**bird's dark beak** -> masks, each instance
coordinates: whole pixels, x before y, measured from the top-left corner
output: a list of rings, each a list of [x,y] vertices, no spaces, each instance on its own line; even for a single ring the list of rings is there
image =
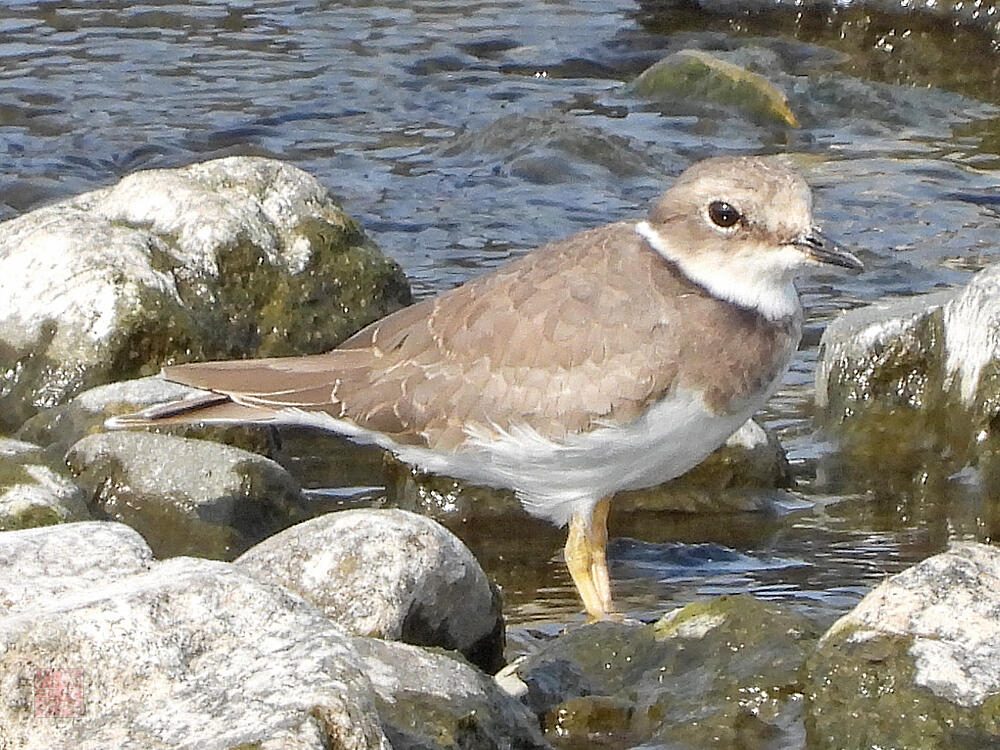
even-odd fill
[[[842,267],[856,271],[863,271],[863,265],[859,259],[851,253],[837,245],[823,235],[819,230],[814,228],[807,233],[797,238],[790,243],[801,250],[812,259],[818,262]]]

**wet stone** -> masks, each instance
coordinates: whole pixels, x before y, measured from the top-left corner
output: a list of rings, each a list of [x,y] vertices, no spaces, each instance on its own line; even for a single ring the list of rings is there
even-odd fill
[[[376,704],[385,731],[395,750],[430,750],[434,748],[453,748],[457,750],[529,750],[549,748],[536,719],[524,705],[501,690],[494,680],[454,655],[401,643],[357,638],[353,642],[377,696]]]
[[[1000,746],[1000,594],[1000,550],[987,545],[966,543],[953,546],[948,552],[930,558],[885,581],[825,634],[808,664],[808,702],[806,718],[810,749],[877,747],[896,750],[970,750]]]
[[[654,624],[600,623],[569,632],[524,659],[515,671],[526,687],[525,701],[540,717],[553,743],[566,748],[584,747],[589,742],[616,749],[667,742],[670,747],[764,747],[791,746],[803,736],[801,720],[802,666],[820,633],[813,624],[788,608],[743,595],[718,597],[673,611]]]
[[[276,463],[254,453],[208,441],[144,432],[115,432],[90,435],[76,443],[67,454],[67,462],[88,495],[88,504],[93,514],[130,525],[141,533],[158,557],[187,554],[220,559],[231,559],[253,544],[309,516],[307,503],[296,481]]]
[[[641,73],[630,85],[631,90],[644,96],[658,98],[671,97],[713,102],[742,109],[758,119],[777,122],[790,127],[798,127],[799,123],[789,104],[787,96],[763,75],[744,66],[748,62],[755,68],[773,71],[781,67],[774,53],[763,49],[755,50],[759,59],[747,60],[747,49],[735,53],[739,62],[727,59],[735,54],[711,53],[696,49],[679,50],[659,61]]]
[[[279,583],[303,596],[348,633],[456,650],[490,673],[502,665],[504,634],[499,595],[471,553],[456,536],[432,520],[403,510],[348,510],[329,514],[295,525],[251,548],[233,564],[262,580]]]

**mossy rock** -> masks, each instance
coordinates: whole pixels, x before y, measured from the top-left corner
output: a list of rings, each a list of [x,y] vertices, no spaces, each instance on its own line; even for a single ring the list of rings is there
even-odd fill
[[[364,325],[410,302],[409,288],[398,266],[383,256],[321,184],[297,168],[268,158],[230,157],[178,169],[136,172],[112,187],[88,193],[0,223],[0,296],[9,301],[0,315],[0,407],[0,429],[13,430],[39,410],[60,404],[87,388],[114,381],[155,374],[163,363],[320,352],[330,349]]]
[[[668,614],[655,624],[599,623],[560,636],[524,660],[516,671],[527,687],[526,701],[539,715],[551,741],[561,747],[577,748],[599,739],[601,746],[619,748],[666,742],[682,747],[726,748],[767,746],[767,742],[788,743],[802,734],[800,711],[803,685],[801,667],[819,637],[819,628],[789,608],[743,596],[719,597],[687,606]]]
[[[828,473],[842,474],[861,487],[905,486],[908,480],[938,486],[965,466],[977,466],[987,495],[1000,488],[1000,333],[1000,267],[992,267],[976,275],[966,288],[907,299],[886,301],[846,313],[832,323],[822,337],[816,376],[817,422],[840,443],[842,458]]]
[[[295,480],[276,463],[256,454],[212,442],[146,432],[95,433],[77,442],[65,457],[79,484],[87,491],[88,504],[95,517],[122,522],[138,530],[158,557],[186,555],[229,560],[270,535],[309,517],[308,504]]]

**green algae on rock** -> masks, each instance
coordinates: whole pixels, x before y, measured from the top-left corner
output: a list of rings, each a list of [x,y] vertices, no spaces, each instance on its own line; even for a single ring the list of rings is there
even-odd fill
[[[0,224],[0,295],[10,301],[0,314],[0,428],[15,429],[39,409],[62,403],[86,388],[120,379],[155,373],[163,363],[202,359],[315,353],[330,349],[359,328],[409,302],[409,289],[399,268],[383,256],[317,180],[297,168],[268,158],[232,157],[176,169],[136,172],[113,186],[42,208]]]

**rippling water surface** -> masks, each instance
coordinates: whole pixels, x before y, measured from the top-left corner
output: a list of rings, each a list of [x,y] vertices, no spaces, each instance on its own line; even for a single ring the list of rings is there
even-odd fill
[[[269,2],[133,3],[78,0],[71,2],[7,2],[0,11],[0,219],[62,197],[108,184],[137,169],[173,166],[230,154],[268,155],[299,165],[326,183],[387,253],[400,261],[420,297],[439,292],[544,242],[599,223],[637,215],[671,178],[697,158],[720,153],[788,152],[816,189],[818,217],[828,233],[857,248],[870,270],[860,277],[820,276],[801,285],[811,313],[802,352],[763,416],[788,449],[798,482],[788,514],[694,517],[655,514],[613,518],[612,570],[620,603],[633,615],[652,616],[674,603],[717,592],[746,591],[795,603],[826,618],[844,611],[878,580],[960,538],[993,538],[989,500],[958,480],[931,493],[908,489],[880,494],[824,474],[821,463],[833,448],[814,433],[810,419],[816,344],[823,327],[839,311],[889,295],[907,295],[961,283],[997,255],[998,88],[993,40],[980,31],[921,16],[869,12],[862,8],[712,12],[691,6],[613,0],[561,2]],[[578,605],[560,561],[561,532],[515,517],[500,524],[452,523],[503,587],[513,621],[557,622],[578,617]],[[650,101],[628,94],[626,83],[665,54],[694,46],[753,66],[786,92],[802,128],[762,121],[736,108],[678,98]]]

